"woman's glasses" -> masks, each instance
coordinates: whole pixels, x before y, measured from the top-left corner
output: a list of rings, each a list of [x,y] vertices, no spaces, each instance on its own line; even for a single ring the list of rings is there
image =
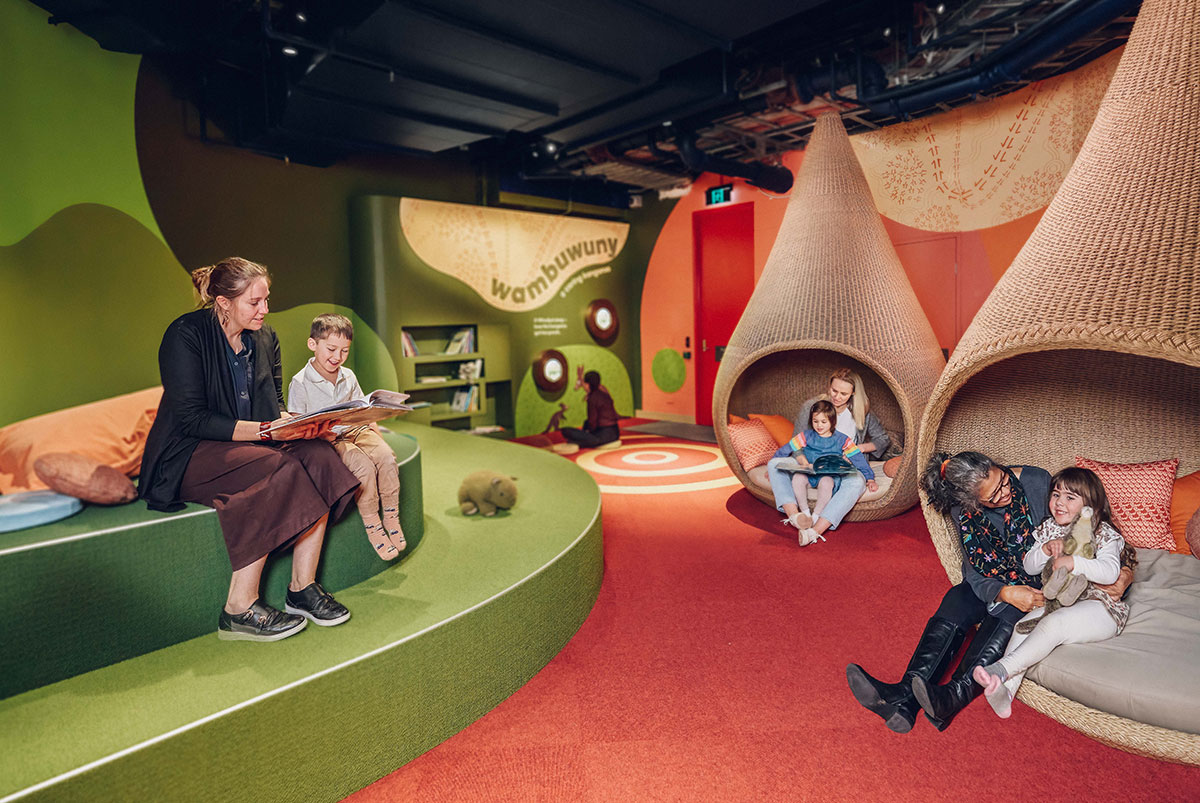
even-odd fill
[[[1001,468],[1001,478],[992,492],[984,501],[988,505],[995,506],[999,506],[999,500],[1003,498],[1007,490],[1011,488],[1011,482],[1010,475]]]

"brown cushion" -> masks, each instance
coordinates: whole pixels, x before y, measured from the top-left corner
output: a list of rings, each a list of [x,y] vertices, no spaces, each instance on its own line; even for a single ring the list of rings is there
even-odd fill
[[[1186,528],[1185,536],[1192,553],[1195,557],[1200,558],[1200,510],[1198,510],[1187,523]]]
[[[38,477],[52,490],[93,503],[107,505],[127,503],[136,498],[136,491],[132,481],[119,471],[80,454],[59,452],[42,455],[34,462],[34,469]]]
[[[883,469],[884,474],[888,477],[893,478],[897,475],[902,459],[901,455],[891,458],[884,462]]]

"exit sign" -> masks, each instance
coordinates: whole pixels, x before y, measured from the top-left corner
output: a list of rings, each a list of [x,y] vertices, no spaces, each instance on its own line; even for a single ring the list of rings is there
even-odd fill
[[[709,188],[706,192],[706,205],[712,205],[719,204],[728,202],[732,200],[732,194],[733,184],[725,184]]]

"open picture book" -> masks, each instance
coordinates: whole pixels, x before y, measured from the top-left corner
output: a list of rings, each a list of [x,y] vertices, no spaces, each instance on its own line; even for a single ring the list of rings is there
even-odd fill
[[[296,415],[290,419],[266,430],[270,433],[277,433],[301,426],[327,421],[340,426],[353,426],[367,424],[397,416],[414,409],[405,402],[410,398],[408,394],[382,389],[371,392],[365,399],[352,400],[326,407],[309,413]]]
[[[857,469],[844,457],[840,455],[822,455],[809,465],[802,465],[793,457],[782,458],[775,464],[779,468],[786,471],[802,473],[815,476],[826,475],[840,476],[856,473]]]

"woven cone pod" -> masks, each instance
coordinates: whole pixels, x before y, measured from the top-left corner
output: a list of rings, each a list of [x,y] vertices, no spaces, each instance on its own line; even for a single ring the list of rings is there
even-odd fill
[[[940,349],[881,221],[867,183],[838,115],[825,115],[817,121],[776,240],[758,284],[727,347],[715,383],[713,416],[719,444],[735,475],[759,498],[773,505],[770,488],[752,480],[734,454],[728,431],[728,414],[772,413],[794,419],[805,400],[826,392],[830,375],[837,368],[846,367],[860,374],[872,410],[888,430],[911,445],[927,399],[945,363]],[[885,518],[912,507],[917,501],[915,451],[907,448],[897,475],[882,497],[860,501],[846,518],[857,521]]]
[[[936,452],[975,449],[1003,463],[1035,465],[1054,472],[1082,456],[1120,464],[1179,457],[1181,474],[1200,469],[1195,437],[1200,425],[1200,3],[1146,0],[1091,130],[1075,162],[1036,229],[967,329],[930,399],[921,428],[918,451],[922,465]],[[1021,695],[1031,705],[1107,743],[1169,760],[1200,763],[1200,736],[1153,728],[1085,708],[1027,681]],[[961,543],[949,520],[926,505],[924,510],[937,551],[952,581],[961,579]]]

